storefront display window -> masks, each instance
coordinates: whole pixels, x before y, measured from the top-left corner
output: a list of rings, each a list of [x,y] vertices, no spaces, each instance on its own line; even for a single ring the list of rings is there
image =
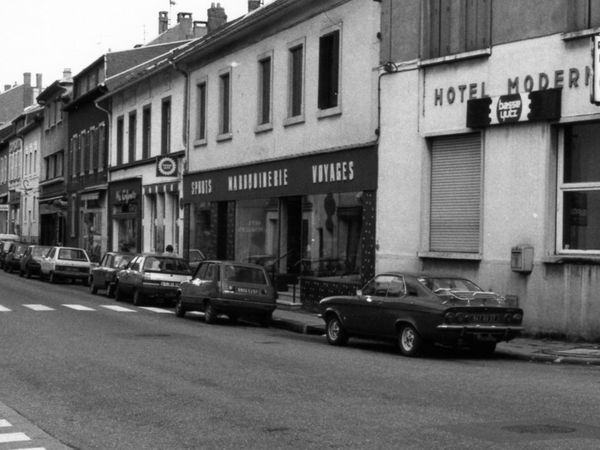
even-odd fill
[[[559,244],[559,248],[564,252],[600,252],[600,122],[571,125],[564,129],[564,139],[563,150],[559,162],[562,179],[559,183],[560,196],[558,196],[560,217],[559,218],[559,229],[562,225],[562,233],[557,233],[562,240]]]
[[[280,257],[279,252],[279,226],[278,199],[258,199],[256,200],[245,200],[237,202],[236,213],[236,219],[235,254],[238,261],[250,262],[268,265],[274,262]]]
[[[82,228],[79,235],[82,237],[82,246],[87,252],[92,262],[99,262],[101,257],[102,249],[102,216],[100,212],[82,212],[82,222],[81,220]]]
[[[191,215],[192,219],[189,224],[190,228],[190,250],[197,250],[207,257],[214,257],[213,222],[211,212],[211,204],[208,202],[202,202],[196,205],[192,205],[191,210]]]
[[[128,251],[134,253],[138,252],[136,242],[137,219],[133,218],[127,218],[116,221],[118,225],[119,247],[119,251]]]

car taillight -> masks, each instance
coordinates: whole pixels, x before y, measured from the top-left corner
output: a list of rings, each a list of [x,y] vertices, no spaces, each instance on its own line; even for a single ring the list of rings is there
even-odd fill
[[[454,322],[455,317],[455,313],[451,312],[447,312],[444,316],[445,322],[450,323]]]
[[[514,313],[516,314],[513,314],[512,319],[514,323],[521,323],[522,319],[522,314],[518,313]]]

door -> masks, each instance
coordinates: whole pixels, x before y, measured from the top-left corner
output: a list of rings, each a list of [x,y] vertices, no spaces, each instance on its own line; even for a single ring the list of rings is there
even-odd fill
[[[302,243],[302,196],[282,198],[281,205],[283,218],[282,223],[283,227],[282,234],[283,248],[286,256],[285,261],[286,273],[296,275],[300,273],[301,269]]]

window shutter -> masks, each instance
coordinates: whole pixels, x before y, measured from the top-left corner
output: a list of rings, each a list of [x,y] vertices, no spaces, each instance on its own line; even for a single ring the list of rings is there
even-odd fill
[[[481,201],[481,142],[479,133],[457,137],[450,137],[438,138],[432,141],[431,182],[430,241],[430,251],[449,252],[479,253],[480,243]]]

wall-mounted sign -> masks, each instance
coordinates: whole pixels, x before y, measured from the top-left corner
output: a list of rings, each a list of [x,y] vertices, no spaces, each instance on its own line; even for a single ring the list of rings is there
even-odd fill
[[[175,176],[177,173],[177,159],[173,157],[169,156],[162,156],[157,159],[157,169],[156,176]]]
[[[467,105],[467,127],[474,128],[480,128],[492,125],[520,122],[549,121],[559,119],[561,114],[561,89],[548,89],[521,94],[510,94],[494,97],[490,97],[468,100]]]
[[[593,104],[600,104],[600,35],[594,35],[592,38],[593,49],[592,53],[593,61],[592,67],[593,73],[593,78],[591,100]]]

